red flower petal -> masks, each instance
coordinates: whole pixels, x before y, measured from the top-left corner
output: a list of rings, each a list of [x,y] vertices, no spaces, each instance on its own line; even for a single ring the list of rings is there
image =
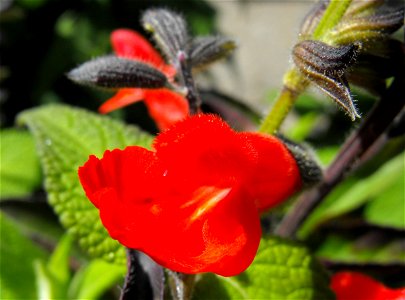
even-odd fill
[[[213,272],[226,276],[236,275],[248,267],[254,257],[258,247],[261,233],[258,214],[255,206],[233,187],[226,188],[202,186],[191,193],[188,188],[182,193],[169,189],[165,183],[165,173],[159,165],[153,152],[137,147],[129,147],[124,150],[107,151],[101,160],[92,156],[86,164],[79,169],[80,180],[90,200],[99,208],[102,221],[111,236],[126,246],[143,251],[165,267],[184,273]]]
[[[80,179],[88,197],[100,211],[101,220],[111,236],[127,247],[133,248],[143,251],[162,265],[173,270],[186,273],[212,272],[225,276],[236,275],[246,269],[253,260],[258,247],[261,234],[259,215],[254,199],[262,195],[273,195],[273,191],[266,191],[264,178],[273,178],[270,174],[277,158],[269,160],[268,156],[279,155],[287,155],[277,140],[259,135],[237,133],[219,118],[212,115],[199,115],[181,121],[157,137],[154,144],[155,152],[138,147],[128,147],[124,150],[107,151],[101,160],[92,156],[86,164],[78,170]],[[279,172],[284,164],[289,168],[289,161],[282,158],[274,169]],[[261,191],[257,195],[252,192],[253,187],[260,187]],[[268,182],[268,189],[278,188]]]
[[[160,55],[153,47],[143,36],[136,32],[132,30],[128,29],[118,29],[113,31],[111,35],[111,42],[115,53],[119,56],[143,61],[148,62],[154,66],[158,68],[166,64]]]
[[[185,273],[213,272],[223,276],[231,276],[241,273],[250,265],[254,258],[259,244],[261,233],[259,218],[256,208],[238,193],[231,188],[223,188],[203,186],[189,195],[179,195],[172,201],[168,201],[166,206],[162,206],[162,212],[159,219],[160,234],[158,239],[153,240],[155,244],[148,249],[141,249],[162,265],[170,269]],[[178,203],[175,207],[173,202]]]
[[[379,282],[368,276],[357,272],[338,272],[332,278],[331,287],[337,296],[337,300],[387,300],[385,299],[394,300],[405,300],[405,288],[393,289],[388,288]]]
[[[143,36],[136,32],[132,30],[128,29],[118,29],[113,31],[111,35],[111,41],[114,51],[118,57],[123,57],[138,60],[148,63],[155,67],[159,69],[169,78],[173,78],[176,72],[175,68],[171,65],[167,65],[161,56],[147,40]]]
[[[167,160],[175,166],[177,171],[183,173],[189,173],[193,170],[199,169],[198,175],[201,181],[205,178],[207,186],[213,182],[224,182],[244,180],[243,178],[249,178],[248,189],[259,210],[264,211],[280,203],[299,189],[301,185],[300,173],[295,160],[284,144],[274,137],[255,133],[236,133],[224,122],[219,118],[213,115],[199,115],[183,122],[178,123],[156,138],[154,145],[160,158]]]
[[[258,159],[257,168],[254,173],[249,189],[252,196],[255,199],[258,209],[262,212],[271,208],[277,205],[297,191],[301,186],[301,179],[298,167],[294,158],[285,145],[276,138],[272,136],[255,133],[244,133],[241,137],[247,139],[252,146],[258,153]]]
[[[144,100],[150,115],[155,121],[160,130],[164,130],[179,121],[185,118],[188,114],[188,102],[180,95],[167,89],[149,89],[130,88],[126,89],[120,89],[113,97],[109,99],[99,108],[99,112],[105,114],[139,101]]]
[[[141,101],[144,97],[144,91],[143,89],[135,88],[130,88],[126,89],[120,89],[113,97],[109,99],[103,104],[99,107],[99,112],[103,114],[105,114],[129,105],[136,102]]]
[[[145,103],[148,109],[150,115],[155,121],[159,129],[162,131],[179,121],[186,118],[188,115],[189,110],[188,103],[185,98],[178,94],[167,89],[151,89],[149,90],[144,90],[145,96]]]
[[[157,152],[159,159],[167,161],[172,171],[168,176],[178,177],[181,174],[193,174],[193,178],[198,178],[198,182],[207,185],[219,185],[221,182],[225,187],[236,182],[240,182],[243,178],[248,177],[255,167],[257,162],[257,154],[250,146],[239,139],[237,133],[233,130],[217,116],[201,114],[177,123],[166,131],[161,134],[155,139],[154,146]],[[186,176],[183,180],[183,186],[191,186],[194,182],[190,177]]]
[[[180,95],[167,89],[150,89],[128,88],[126,89],[120,89],[115,95],[99,107],[99,112],[104,114],[123,107],[138,101],[144,100],[151,116],[156,122],[159,129],[163,130],[187,116],[189,111],[186,99]],[[169,79],[172,80],[176,72],[175,68],[171,65],[167,65],[159,54],[148,41],[136,32],[128,29],[117,29],[111,35],[111,39],[114,50],[118,56],[139,60],[149,63],[164,72]]]
[[[134,147],[128,147],[123,151],[117,149],[112,151],[106,151],[102,159],[98,159],[92,155],[83,167],[79,167],[79,178],[88,198],[100,211],[101,220],[113,238],[119,240],[122,244],[127,244],[128,240],[133,241],[132,236],[136,236],[137,240],[142,244],[142,237],[150,238],[145,228],[144,220],[150,222],[156,209],[153,208],[155,204],[152,200],[156,198],[159,191],[156,174],[159,174],[157,161],[154,153],[140,147],[132,146]],[[136,249],[137,245],[131,245]]]

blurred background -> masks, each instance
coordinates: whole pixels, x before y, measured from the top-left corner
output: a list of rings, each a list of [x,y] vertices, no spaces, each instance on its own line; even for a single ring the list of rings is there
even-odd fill
[[[160,1],[104,0],[1,0],[0,72],[1,88],[1,123],[3,127],[12,125],[16,114],[23,109],[46,103],[59,102],[95,109],[111,95],[75,85],[67,80],[65,73],[83,62],[100,55],[111,53],[109,33],[116,28],[130,28],[143,32],[138,20],[141,11],[148,7],[157,6],[168,6],[183,13],[189,22],[190,30],[193,34],[221,34],[234,38],[238,43],[239,48],[228,62],[218,63],[206,74],[199,77],[200,87],[218,90],[243,101],[262,112],[267,108],[269,103],[266,92],[281,85],[282,75],[289,63],[289,49],[293,46],[301,19],[312,4],[312,1],[285,2],[261,1]]]
[[[109,37],[112,30],[119,28],[130,28],[144,33],[139,23],[140,14],[147,8],[157,6],[168,7],[183,13],[194,35],[220,34],[234,38],[238,43],[238,48],[228,60],[216,64],[206,72],[197,76],[197,83],[201,90],[206,111],[220,112],[236,129],[255,129],[262,115],[267,112],[281,85],[283,75],[290,65],[290,50],[296,41],[299,25],[314,1],[233,1],[169,0],[165,1],[107,0],[0,0],[0,119],[1,131],[0,206],[2,219],[0,255],[1,289],[6,285],[11,299],[33,298],[35,293],[33,269],[24,268],[38,258],[47,260],[64,232],[57,217],[47,203],[45,193],[42,187],[43,177],[32,138],[24,129],[15,129],[15,118],[21,111],[49,103],[64,103],[95,111],[112,94],[76,85],[68,80],[64,74],[89,59],[112,52]],[[365,270],[392,286],[405,284],[399,275],[405,269],[405,243],[403,236],[405,225],[404,157],[403,152],[405,144],[403,130],[393,129],[388,142],[354,174],[340,184],[302,228],[300,235],[330,270],[349,269]],[[322,166],[327,166],[334,158],[344,140],[359,123],[354,123],[325,96],[311,90],[299,99],[283,128],[283,133],[294,141],[309,143],[316,153]],[[156,133],[156,128],[147,114],[145,105],[141,102],[110,114],[115,118],[137,125],[150,132]],[[115,276],[98,291],[93,298],[118,296],[118,283],[122,280],[122,270],[118,270]],[[376,101],[375,97],[354,88],[353,93],[360,111],[365,115]],[[74,246],[70,269],[76,271],[89,260]],[[267,220],[270,229],[286,211],[283,207]],[[105,268],[94,269],[93,279]],[[399,39],[403,38],[403,30],[395,36]]]

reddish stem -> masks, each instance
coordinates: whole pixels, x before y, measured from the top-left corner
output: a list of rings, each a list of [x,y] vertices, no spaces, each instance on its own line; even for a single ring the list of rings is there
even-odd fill
[[[403,74],[399,74],[390,87],[375,106],[359,129],[357,130],[348,138],[335,159],[325,172],[323,180],[316,186],[301,195],[292,210],[282,221],[276,231],[277,234],[283,237],[293,237],[306,218],[321,202],[337,184],[343,180],[350,171],[353,171],[353,166],[374,143],[392,123],[396,116],[400,114],[405,105],[405,90],[403,87],[404,78]]]

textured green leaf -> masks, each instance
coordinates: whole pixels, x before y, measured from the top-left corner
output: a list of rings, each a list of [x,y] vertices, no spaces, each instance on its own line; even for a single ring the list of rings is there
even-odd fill
[[[328,197],[309,217],[304,224],[299,233],[301,237],[305,236],[319,224],[335,217],[342,215],[360,207],[369,201],[380,195],[385,199],[386,193],[392,190],[399,178],[404,178],[404,152],[381,166],[378,170],[368,177],[361,180],[356,180],[356,178],[350,178],[338,186]],[[403,200],[403,193],[396,196]],[[397,208],[403,211],[403,205]],[[400,212],[398,217],[401,217]]]
[[[29,132],[15,129],[7,129],[0,132],[0,183],[0,199],[11,198],[20,198],[28,195],[41,185],[41,171],[38,157],[35,150],[34,140],[33,139]]]
[[[46,253],[41,249],[35,245],[19,231],[18,227],[9,220],[0,212],[0,234],[1,238],[0,249],[0,299],[35,299],[37,294],[36,289],[36,284],[33,263],[37,260],[46,260]]]
[[[272,299],[276,300],[283,299],[334,299],[334,295],[329,289],[329,280],[327,275],[321,266],[305,247],[299,244],[288,241],[275,237],[262,239],[258,252],[252,265],[243,273],[234,277],[223,277],[212,274],[206,274],[197,282],[194,294],[194,299]]]
[[[96,299],[108,290],[115,285],[121,285],[126,272],[126,267],[124,266],[114,265],[101,260],[96,259],[78,271],[75,275],[69,288],[68,299]]]
[[[78,239],[80,245],[93,257],[99,257],[119,263],[125,263],[125,250],[119,243],[111,239],[100,221],[98,211],[85,196],[78,179],[77,168],[85,162],[91,153],[101,157],[106,149],[123,148],[129,145],[137,145],[149,147],[152,140],[151,136],[141,132],[138,128],[125,125],[108,117],[88,112],[84,110],[60,105],[50,105],[21,113],[18,119],[19,123],[26,124],[34,135],[45,176],[45,185],[48,195],[48,200],[58,215],[63,226]]]

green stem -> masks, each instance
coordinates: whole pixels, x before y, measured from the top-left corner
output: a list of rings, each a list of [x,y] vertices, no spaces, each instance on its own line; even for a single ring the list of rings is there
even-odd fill
[[[259,132],[271,134],[274,134],[277,130],[289,112],[295,101],[296,95],[294,92],[289,89],[284,87],[275,102],[270,112],[267,116],[262,123],[260,129],[259,127]]]
[[[343,16],[350,4],[351,4],[352,0],[332,0],[329,4],[327,8],[317,26],[314,31],[313,35],[313,39],[318,40],[322,40],[322,37],[329,31],[337,25]]]
[[[295,68],[292,68],[285,74],[284,79],[284,84],[283,88],[274,103],[269,113],[266,117],[262,123],[261,127],[259,128],[259,132],[270,134],[274,134],[279,128],[290,111],[298,96],[306,87],[308,83],[304,76]]]
[[[308,85],[308,82],[303,74],[295,67],[293,67],[284,75],[284,86],[269,113],[265,118],[259,130],[259,132],[270,134],[274,134],[278,130],[293,106],[300,93],[304,91]],[[331,1],[313,33],[313,39],[321,40],[332,29],[337,25],[349,6],[352,0],[331,0]]]

